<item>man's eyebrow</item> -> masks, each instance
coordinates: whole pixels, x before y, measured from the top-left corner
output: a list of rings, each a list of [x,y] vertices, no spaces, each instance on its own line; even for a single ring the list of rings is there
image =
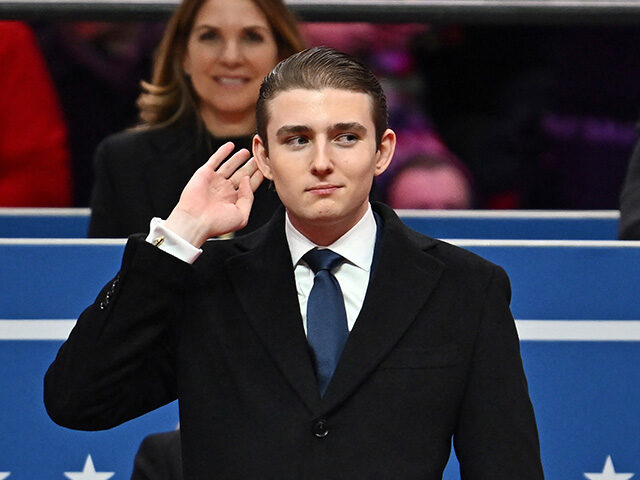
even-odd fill
[[[339,122],[331,126],[329,130],[336,131],[351,131],[363,134],[367,132],[367,130],[365,126],[358,122]],[[293,134],[307,133],[312,130],[310,127],[305,125],[284,125],[277,130],[276,135],[277,137]]]
[[[333,125],[331,130],[344,131],[354,131],[360,133],[366,133],[367,130],[366,127],[358,122],[341,122]]]
[[[277,129],[276,136],[281,136],[291,134],[302,133],[307,132],[311,129],[307,126],[303,125],[285,125]]]

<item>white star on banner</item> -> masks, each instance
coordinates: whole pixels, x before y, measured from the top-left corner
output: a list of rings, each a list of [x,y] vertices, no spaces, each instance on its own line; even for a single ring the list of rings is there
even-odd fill
[[[0,480],[3,480],[10,476],[10,473],[12,472],[0,472]]]
[[[108,480],[113,476],[115,472],[96,472],[91,456],[92,455],[88,455],[82,472],[64,472],[65,477],[71,480]]]
[[[585,477],[590,480],[627,480],[634,476],[634,473],[616,473],[613,464],[610,454],[606,460],[602,473],[584,473]]]

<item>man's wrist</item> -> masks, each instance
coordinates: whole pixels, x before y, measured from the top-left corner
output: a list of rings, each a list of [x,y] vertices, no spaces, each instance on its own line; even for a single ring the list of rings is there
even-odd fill
[[[196,247],[175,232],[168,228],[165,220],[155,217],[150,221],[150,231],[146,239],[147,242],[185,262],[191,264],[200,256],[202,250]]]
[[[174,209],[165,222],[165,227],[176,234],[196,248],[200,248],[205,243],[208,238],[208,230],[197,222],[187,213]]]

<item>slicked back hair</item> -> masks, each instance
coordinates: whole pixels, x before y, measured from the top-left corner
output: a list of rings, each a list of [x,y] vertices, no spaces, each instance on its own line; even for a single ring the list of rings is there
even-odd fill
[[[347,54],[328,47],[314,47],[295,54],[280,62],[265,78],[261,86],[256,108],[256,120],[257,132],[268,152],[267,135],[267,124],[269,120],[268,103],[279,93],[294,89],[320,90],[330,88],[345,90],[368,94],[371,100],[372,114],[375,128],[376,146],[380,145],[382,136],[388,125],[388,116],[385,94],[379,82],[370,69],[354,58]]]

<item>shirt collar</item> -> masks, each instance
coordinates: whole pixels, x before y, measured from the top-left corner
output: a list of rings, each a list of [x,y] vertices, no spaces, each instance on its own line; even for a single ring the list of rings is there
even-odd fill
[[[285,233],[294,267],[299,263],[301,258],[310,250],[317,247],[322,248],[328,248],[344,257],[349,262],[366,271],[370,271],[375,246],[377,226],[370,203],[365,214],[351,229],[329,246],[325,247],[320,247],[314,243],[297,230],[291,223],[287,213],[285,220]]]

